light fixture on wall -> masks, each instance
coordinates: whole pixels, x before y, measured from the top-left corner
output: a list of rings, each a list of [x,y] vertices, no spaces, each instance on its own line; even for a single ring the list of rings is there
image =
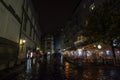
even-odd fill
[[[22,39],[20,39],[20,45],[24,45],[26,42],[26,40]]]
[[[26,40],[24,39],[20,39],[20,43],[19,43],[21,47],[21,52],[23,52],[23,47],[26,42]]]

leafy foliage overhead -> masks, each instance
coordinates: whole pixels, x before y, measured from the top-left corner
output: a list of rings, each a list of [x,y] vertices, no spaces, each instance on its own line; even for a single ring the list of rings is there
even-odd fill
[[[89,25],[85,26],[85,36],[88,36],[93,39],[96,38],[104,38],[106,41],[108,38],[113,40],[118,37],[120,36],[120,7],[119,9],[120,5],[120,0],[114,0],[114,3],[110,2],[113,0],[109,0],[102,3],[102,4],[91,12],[88,19],[88,24]]]

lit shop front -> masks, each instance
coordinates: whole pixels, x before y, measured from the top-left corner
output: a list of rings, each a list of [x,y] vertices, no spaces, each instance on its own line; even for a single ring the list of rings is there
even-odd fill
[[[113,55],[111,47],[108,45],[102,44],[104,43],[98,43],[100,44],[96,43],[94,43],[84,46],[77,47],[77,49],[75,50],[68,50],[64,51],[64,55],[65,55],[72,58],[77,59],[75,58],[80,58],[84,60],[84,62],[94,62],[94,61],[98,62],[102,62],[103,60],[106,61],[113,61],[112,58],[113,60]],[[120,60],[120,50],[116,49],[115,50],[116,60]]]

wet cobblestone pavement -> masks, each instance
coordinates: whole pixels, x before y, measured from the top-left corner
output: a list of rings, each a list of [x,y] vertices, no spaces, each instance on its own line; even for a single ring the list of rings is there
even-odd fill
[[[120,80],[120,69],[119,67],[103,66],[84,66],[83,69],[79,67],[77,67],[74,65],[66,61],[64,61],[63,65],[56,64],[52,63],[47,63],[43,62],[34,64],[32,66],[31,61],[32,60],[28,60],[27,62],[27,66],[24,72],[24,68],[23,71],[18,72],[14,74],[12,74],[12,77],[8,79],[7,76],[5,80]]]

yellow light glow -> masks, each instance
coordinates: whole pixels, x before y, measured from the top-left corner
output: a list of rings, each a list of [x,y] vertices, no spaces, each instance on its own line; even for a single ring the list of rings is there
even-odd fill
[[[65,66],[69,66],[69,63],[67,62],[66,61]]]
[[[26,43],[26,40],[22,39],[20,39],[20,45],[24,45],[22,44]]]
[[[23,43],[26,43],[26,40],[23,40]]]
[[[96,45],[93,46],[96,47]]]
[[[22,39],[20,39],[20,46],[22,43]]]

